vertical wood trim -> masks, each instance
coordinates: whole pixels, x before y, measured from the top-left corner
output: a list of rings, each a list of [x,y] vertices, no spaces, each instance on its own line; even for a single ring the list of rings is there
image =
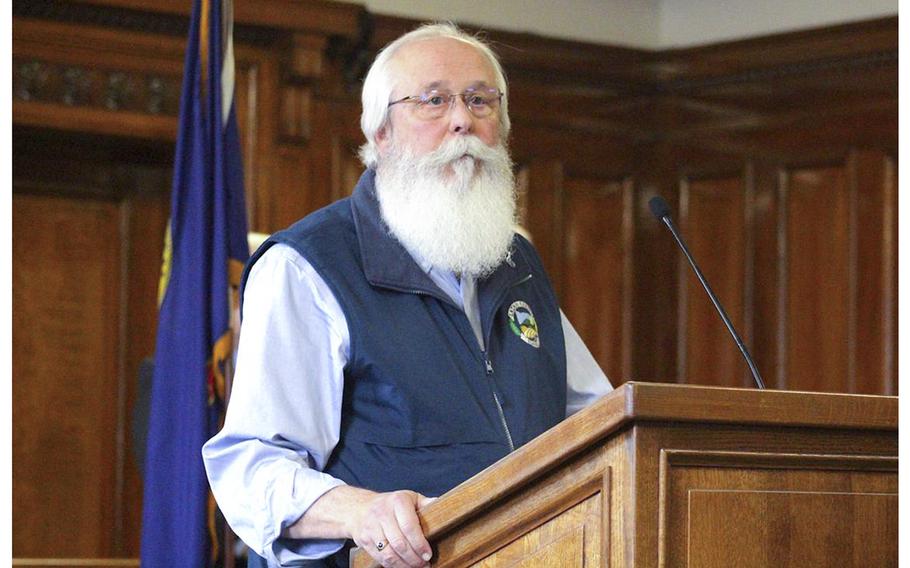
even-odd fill
[[[897,218],[896,165],[892,157],[888,157],[884,160],[885,176],[883,187],[883,197],[882,272],[882,313],[882,393],[886,395],[897,395],[896,345],[897,331],[895,317],[897,302],[897,257],[896,222]]]
[[[130,219],[132,211],[132,201],[128,198],[120,202],[118,227],[120,240],[119,279],[120,284],[119,297],[117,364],[117,401],[115,443],[115,461],[113,507],[113,533],[112,538],[113,554],[120,556],[125,554],[124,527],[125,502],[127,408],[127,378],[126,373],[127,363],[129,300],[129,262],[131,245],[130,230]]]
[[[601,519],[601,566],[609,566],[611,563],[612,537],[613,533],[611,520],[614,506],[612,479],[612,467],[606,466],[603,472],[602,482]]]
[[[276,144],[278,125],[277,115],[279,106],[276,93],[279,80],[278,65],[272,53],[262,57],[251,51],[249,55],[251,63],[248,68],[246,96],[250,98],[247,105],[249,116],[245,122],[248,132],[240,131],[241,139],[255,149],[244,161],[244,176],[251,184],[245,188],[246,203],[250,230],[269,233],[275,230],[277,211],[283,203],[281,192],[296,192],[297,188],[280,187],[282,181],[277,162],[280,151]]]
[[[621,341],[622,357],[621,367],[624,380],[629,380],[632,375],[632,350],[633,318],[635,270],[634,238],[635,234],[635,184],[633,178],[626,178],[622,183],[623,216],[622,220],[623,272],[622,280],[623,284],[622,299],[622,337]]]
[[[749,347],[750,355],[754,356],[756,343],[755,336],[755,276],[756,254],[756,187],[754,162],[748,161],[745,167],[743,179],[744,191],[743,201],[744,229],[743,257],[744,261],[743,274],[743,309],[742,318],[746,343]],[[747,363],[746,368],[742,377],[742,386],[750,386],[754,381]]]
[[[788,346],[789,342],[787,301],[788,297],[788,280],[789,276],[788,263],[788,235],[787,228],[789,213],[789,175],[785,167],[780,167],[778,174],[778,201],[779,205],[777,231],[778,280],[777,327],[777,388],[786,390],[788,382]]]
[[[852,393],[857,393],[857,345],[858,322],[857,303],[859,290],[858,286],[859,208],[859,154],[854,148],[848,154],[846,167],[847,179],[848,221],[848,233],[847,294],[848,298],[847,317],[847,378],[846,382],[847,392]]]
[[[659,452],[658,471],[658,524],[657,528],[658,550],[658,568],[665,568],[667,564],[668,532],[667,521],[667,508],[669,501],[668,493],[669,473],[667,450],[662,447]]]
[[[753,355],[768,387],[777,388],[777,333],[778,263],[777,240],[777,225],[780,206],[778,202],[776,169],[761,161],[756,161],[751,163],[754,188],[755,206],[753,211],[754,233],[754,260],[753,285],[754,303],[751,307],[753,314],[753,344],[755,349]]]
[[[555,262],[547,269],[551,272],[556,271],[554,279],[557,297],[561,298],[566,286],[562,267],[565,254],[565,179],[563,161],[554,161],[549,169],[550,179],[550,190],[553,196],[552,231],[551,257]]]
[[[688,334],[689,304],[688,299],[687,272],[690,268],[674,242],[672,249],[677,260],[677,291],[678,295],[677,314],[677,359],[676,363],[677,375],[677,383],[688,383]],[[678,215],[680,229],[684,236],[688,232],[689,199],[690,186],[688,178],[684,177],[679,180],[679,211]]]

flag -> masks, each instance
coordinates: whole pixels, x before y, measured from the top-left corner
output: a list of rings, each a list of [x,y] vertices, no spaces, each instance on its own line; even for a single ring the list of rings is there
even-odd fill
[[[159,291],[159,312],[144,475],[141,563],[145,568],[172,567],[198,568],[208,566],[219,553],[214,528],[214,510],[201,455],[202,444],[217,431],[222,414],[226,368],[232,353],[230,285],[236,286],[248,255],[246,218],[239,139],[233,102],[232,8],[228,0],[194,0],[186,54],[172,186],[172,200]]]

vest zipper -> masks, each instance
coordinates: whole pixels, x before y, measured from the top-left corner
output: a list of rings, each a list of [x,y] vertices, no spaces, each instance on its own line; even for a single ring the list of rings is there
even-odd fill
[[[493,389],[493,396],[502,426],[511,452],[515,451],[515,447],[513,441],[499,397],[494,388]],[[487,356],[485,351],[482,351],[486,370],[486,375],[491,376],[494,371],[491,362]]]
[[[515,450],[513,439],[507,422],[501,402],[494,388],[493,389],[493,396],[502,426],[506,436],[511,453]],[[482,350],[483,357],[486,368],[486,375],[491,376],[494,372],[492,364],[485,350]],[[524,283],[532,278],[534,274],[530,273],[525,277],[509,286],[511,288]],[[489,332],[484,340],[488,342],[489,336]],[[501,296],[497,303],[501,301]]]
[[[499,415],[500,421],[502,426],[511,452],[515,450],[514,442],[509,429],[501,402],[494,388],[492,388],[494,401]],[[481,350],[485,366],[486,375],[491,376],[494,371],[492,364],[487,355],[485,350]],[[422,290],[410,289],[405,289],[399,288],[399,290],[419,295],[438,297],[435,295]],[[530,279],[533,275],[529,273],[526,277],[512,285],[513,286],[523,283]],[[446,300],[450,303],[452,301]]]
[[[493,396],[497,411],[509,446],[510,452],[514,452],[515,448],[513,440],[505,415],[502,405],[494,386],[491,383],[491,389],[493,392]],[[494,372],[492,364],[485,350],[486,349],[482,349],[482,353],[487,376],[492,376]],[[532,278],[533,274],[529,273],[527,276],[509,286],[510,288],[526,282]],[[489,332],[485,339],[488,343]]]

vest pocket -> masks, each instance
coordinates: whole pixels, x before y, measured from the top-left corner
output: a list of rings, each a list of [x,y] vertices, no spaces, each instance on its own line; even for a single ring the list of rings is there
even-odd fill
[[[348,439],[370,445],[404,449],[429,448],[461,444],[484,443],[498,443],[503,441],[500,433],[489,428],[479,428],[475,427],[467,428],[462,425],[454,425],[444,426],[438,423],[432,423],[424,424],[418,427],[382,426],[376,426],[364,423],[360,420],[355,420],[342,435]]]

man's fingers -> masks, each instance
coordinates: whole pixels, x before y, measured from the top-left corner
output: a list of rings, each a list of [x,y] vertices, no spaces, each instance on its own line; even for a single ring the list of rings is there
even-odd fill
[[[419,567],[423,566],[427,563],[422,560],[418,554],[413,548],[409,540],[400,529],[397,523],[393,523],[386,529],[386,535],[388,539],[388,545],[392,552],[404,563],[403,565],[411,567]]]
[[[429,561],[432,556],[430,545],[423,533],[423,529],[420,525],[420,520],[417,516],[417,508],[421,499],[427,499],[423,495],[409,491],[402,491],[400,497],[395,500],[395,516],[403,537],[406,541],[409,549],[413,552],[415,561],[420,565]],[[404,552],[399,551],[402,557],[410,561],[410,557]]]
[[[403,560],[392,547],[384,533],[380,530],[372,532],[369,537],[354,539],[356,544],[367,551],[373,559],[384,567],[391,568],[407,567],[411,566]]]
[[[417,503],[417,508],[419,509],[424,507],[430,504],[438,499],[438,497],[427,497],[421,494],[417,494],[418,498]]]
[[[390,493],[376,494],[366,508],[357,525],[356,534],[352,535],[358,546],[365,548],[374,559],[386,567],[420,568],[426,566],[431,555],[431,549],[423,534],[416,512],[419,494],[409,491],[398,491]]]

